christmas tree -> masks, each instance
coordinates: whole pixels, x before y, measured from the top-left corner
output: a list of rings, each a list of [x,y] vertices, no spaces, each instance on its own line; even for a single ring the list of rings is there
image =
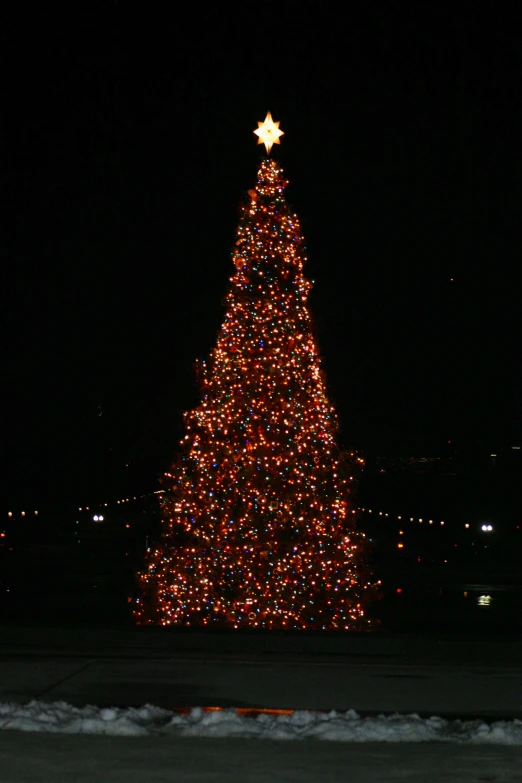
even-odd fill
[[[311,284],[303,275],[305,249],[298,219],[286,203],[284,171],[268,156],[261,162],[256,187],[248,193],[248,202],[243,205],[232,259],[235,267],[226,299],[226,312],[216,345],[208,361],[198,364],[203,397],[198,408],[185,414],[185,435],[178,460],[165,476],[163,532],[158,544],[148,550],[146,568],[140,575],[141,594],[136,603],[135,618],[138,623],[296,629],[367,629],[372,625],[364,610],[376,590],[367,566],[366,536],[355,528],[351,496],[352,477],[336,443],[337,417],[326,395],[325,381],[307,302]],[[269,153],[273,143],[279,143],[280,127],[268,116],[256,132]]]

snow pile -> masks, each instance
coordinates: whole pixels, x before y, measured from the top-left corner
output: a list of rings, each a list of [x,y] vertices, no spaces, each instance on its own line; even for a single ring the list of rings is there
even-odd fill
[[[422,718],[415,714],[371,717],[361,717],[355,711],[341,712],[296,711],[285,714],[261,713],[252,718],[232,709],[206,710],[194,707],[187,715],[149,705],[138,708],[100,708],[93,706],[78,708],[63,702],[48,703],[33,701],[25,705],[0,703],[0,729],[7,729],[34,732],[52,732],[74,734],[98,734],[128,736],[143,736],[157,734],[175,734],[179,736],[226,737],[245,737],[287,740],[310,739],[351,742],[446,742],[480,744],[522,745],[522,720],[517,720],[486,723],[480,720],[448,720],[438,717]]]
[[[338,712],[296,711],[287,715],[259,714],[255,719],[242,716],[232,709],[207,712],[195,707],[188,715],[174,715],[167,728],[171,730],[175,728],[183,735],[224,737],[237,736],[287,740],[292,739],[317,739],[350,742],[413,742],[436,741],[522,745],[522,720],[500,721],[489,724],[479,720],[470,721],[448,720],[438,717],[424,719],[415,714],[371,717],[362,717],[352,710],[344,713]]]
[[[34,700],[25,705],[0,703],[0,729],[12,729],[31,732],[47,732],[77,734],[97,734],[127,736],[149,735],[157,732],[159,727],[170,721],[173,712],[149,705],[138,708],[100,708],[93,706],[77,708],[62,701],[47,703]]]

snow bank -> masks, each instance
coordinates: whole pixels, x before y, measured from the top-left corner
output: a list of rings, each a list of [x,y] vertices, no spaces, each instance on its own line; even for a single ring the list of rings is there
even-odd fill
[[[448,720],[438,717],[422,718],[415,714],[371,717],[362,717],[352,710],[343,713],[339,712],[296,711],[285,714],[263,713],[250,717],[232,709],[206,710],[194,707],[187,715],[148,705],[138,708],[100,708],[93,706],[77,708],[63,702],[48,703],[32,701],[25,705],[0,703],[0,729],[39,732],[53,732],[73,734],[98,734],[128,736],[143,736],[157,734],[175,734],[179,736],[224,737],[243,737],[287,740],[312,739],[348,742],[444,742],[481,744],[522,745],[522,720],[517,720],[488,723],[478,720]]]

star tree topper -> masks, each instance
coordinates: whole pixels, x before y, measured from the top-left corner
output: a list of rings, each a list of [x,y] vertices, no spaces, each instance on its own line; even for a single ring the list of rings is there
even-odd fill
[[[271,113],[268,111],[264,123],[258,122],[258,129],[253,132],[258,136],[258,144],[264,143],[268,154],[269,154],[273,144],[280,144],[280,136],[284,135],[284,131],[279,130],[280,121],[276,122],[272,121]]]

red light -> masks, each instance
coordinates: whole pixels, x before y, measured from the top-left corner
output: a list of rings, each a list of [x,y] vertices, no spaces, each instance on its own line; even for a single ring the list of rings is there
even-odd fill
[[[401,589],[400,587],[396,589],[396,593],[398,594],[401,594],[403,592],[402,587]]]

